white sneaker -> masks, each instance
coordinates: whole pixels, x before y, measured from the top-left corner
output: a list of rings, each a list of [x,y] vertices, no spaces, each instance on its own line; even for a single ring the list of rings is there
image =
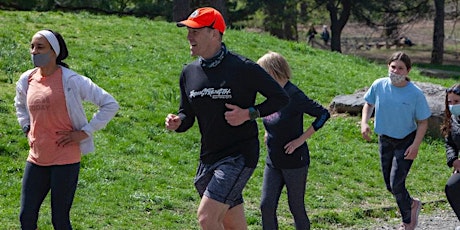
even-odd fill
[[[398,230],[410,230],[410,228],[409,224],[407,224],[403,222],[399,225],[399,226]]]

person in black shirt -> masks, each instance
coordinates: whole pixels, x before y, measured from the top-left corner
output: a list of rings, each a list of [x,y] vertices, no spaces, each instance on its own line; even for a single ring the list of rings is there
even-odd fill
[[[459,220],[460,220],[460,162],[459,158],[460,144],[460,84],[456,84],[446,90],[445,108],[443,125],[441,127],[441,132],[445,138],[445,142],[447,165],[453,168],[453,172],[451,176],[448,180],[445,187],[445,193],[449,203]],[[456,229],[460,229],[459,225]]]
[[[301,230],[310,229],[310,222],[305,209],[304,198],[308,171],[310,159],[308,146],[306,140],[310,138],[317,130],[321,128],[330,117],[328,110],[313,100],[309,98],[296,86],[290,82],[291,75],[291,71],[286,60],[281,54],[274,52],[268,52],[256,62],[269,73],[284,89],[288,94],[290,98],[289,104],[281,110],[263,118],[263,122],[265,129],[265,139],[268,153],[264,173],[261,203],[260,208],[261,208],[263,229],[278,229],[278,224],[276,214],[278,203],[283,187],[286,186],[288,199],[290,210],[294,218],[296,229]],[[315,118],[310,127],[304,131],[303,126],[303,119],[305,113]]]
[[[310,25],[309,29],[307,33],[307,44],[311,45],[312,47],[313,45],[313,41],[317,32],[314,27],[313,25]]]
[[[325,44],[327,47],[330,37],[330,35],[326,25],[323,25],[323,31],[321,33],[321,38],[324,42],[324,46]]]
[[[198,59],[183,68],[180,78],[181,99],[178,114],[168,114],[165,123],[166,129],[178,132],[186,132],[192,126],[197,118],[201,136],[200,162],[195,179],[195,186],[201,198],[198,210],[198,220],[202,229],[247,229],[247,224],[244,214],[242,191],[257,165],[259,154],[258,128],[255,118],[271,114],[288,104],[289,98],[282,88],[259,65],[248,59],[232,52],[228,51],[222,39],[226,27],[222,15],[215,9],[208,7],[195,10],[187,19],[176,23],[180,27],[185,26],[188,30],[187,38],[190,45],[190,52],[192,56],[198,56]],[[256,93],[262,94],[266,99],[261,103],[256,105]]]

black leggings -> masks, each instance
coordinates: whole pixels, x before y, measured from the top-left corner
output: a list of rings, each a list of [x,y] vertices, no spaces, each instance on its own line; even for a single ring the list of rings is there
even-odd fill
[[[458,218],[460,221],[460,173],[454,173],[449,179],[446,184],[445,189],[446,196],[448,201]]]
[[[37,229],[37,223],[40,206],[48,193],[51,189],[51,198],[52,222],[55,230],[65,230],[72,229],[70,221],[70,211],[77,185],[80,166],[80,163],[66,165],[48,166],[41,166],[28,162],[27,162],[25,167],[22,185],[21,203],[20,220],[22,229],[29,230],[33,230]]]
[[[278,229],[277,210],[279,199],[284,186],[286,186],[288,202],[290,210],[294,218],[295,226],[296,230],[310,230],[310,221],[307,214],[304,201],[308,170],[308,166],[295,169],[279,169],[266,165],[264,171],[262,194],[260,207],[262,215],[262,221],[263,229],[271,230]]]

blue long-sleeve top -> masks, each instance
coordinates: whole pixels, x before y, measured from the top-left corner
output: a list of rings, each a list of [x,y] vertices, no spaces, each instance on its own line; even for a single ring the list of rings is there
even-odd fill
[[[282,169],[288,169],[304,167],[309,163],[310,159],[308,146],[306,142],[295,150],[292,154],[286,154],[284,147],[287,143],[297,138],[303,134],[304,130],[303,123],[305,113],[316,118],[311,124],[315,131],[321,128],[330,117],[330,113],[321,105],[307,96],[296,86],[289,81],[284,87],[290,98],[289,104],[281,110],[263,118],[263,124],[264,124],[267,136],[266,141],[268,153],[266,163],[274,167]]]

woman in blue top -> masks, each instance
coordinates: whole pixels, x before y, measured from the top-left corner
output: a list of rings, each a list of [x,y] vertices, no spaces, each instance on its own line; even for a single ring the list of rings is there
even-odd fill
[[[417,226],[418,216],[421,206],[420,200],[411,197],[406,188],[406,178],[413,162],[418,154],[419,147],[425,135],[428,125],[428,119],[431,115],[430,109],[423,93],[417,86],[410,81],[408,74],[411,69],[411,61],[408,55],[402,52],[396,52],[388,59],[388,77],[386,77],[375,80],[364,96],[365,102],[362,112],[361,133],[365,140],[370,141],[370,129],[368,122],[375,106],[375,119],[374,130],[378,135],[381,168],[387,189],[394,195],[402,217],[402,222],[399,228],[401,230],[413,229]]]
[[[290,97],[289,104],[281,110],[263,118],[263,123],[265,127],[265,141],[267,145],[268,154],[265,167],[261,202],[261,206],[263,229],[278,229],[278,225],[276,215],[277,206],[282,189],[284,185],[286,186],[290,210],[294,218],[296,229],[299,230],[310,229],[310,223],[305,208],[304,199],[308,169],[310,161],[309,152],[306,140],[312,136],[312,134],[323,126],[330,116],[328,110],[316,102],[307,97],[301,90],[289,81],[291,77],[291,72],[288,64],[282,55],[274,52],[269,52],[259,59],[257,63],[269,73],[284,89]],[[303,126],[303,114],[307,114],[316,118],[308,129],[304,133]]]

